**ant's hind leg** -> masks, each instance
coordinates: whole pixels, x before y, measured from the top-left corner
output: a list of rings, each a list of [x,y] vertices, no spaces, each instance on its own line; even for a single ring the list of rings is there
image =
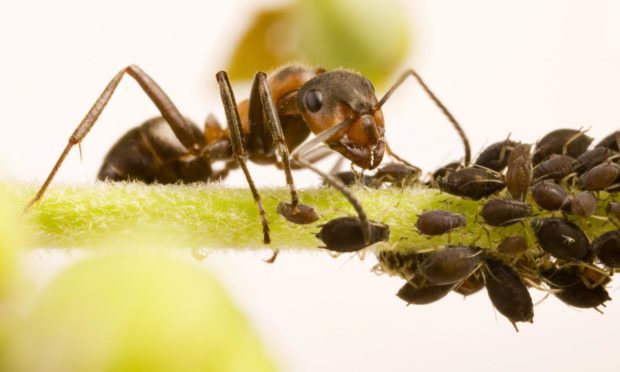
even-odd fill
[[[247,167],[246,161],[247,157],[243,146],[242,135],[242,129],[236,102],[227,74],[223,71],[219,71],[216,75],[220,90],[222,100],[224,107],[231,139],[234,157],[243,171],[253,196],[258,208],[261,221],[263,228],[263,240],[265,244],[270,243],[270,239],[268,222],[264,208],[260,196]],[[277,250],[274,255],[270,261],[273,262],[277,254]]]
[[[164,118],[170,126],[178,140],[193,154],[198,155],[202,149],[200,139],[196,138],[191,125],[187,123],[177,108],[163,90],[142,70],[138,66],[130,65],[117,73],[108,84],[81,122],[70,137],[68,143],[59,157],[44,183],[40,188],[34,198],[29,202],[25,208],[25,212],[34,204],[41,199],[69,152],[75,145],[79,145],[84,138],[93,126],[115,91],[123,76],[127,74],[137,81],[143,90],[157,107]]]

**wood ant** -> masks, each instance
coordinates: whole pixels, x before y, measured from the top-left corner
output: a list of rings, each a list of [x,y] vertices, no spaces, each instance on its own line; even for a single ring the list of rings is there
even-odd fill
[[[369,80],[360,74],[346,69],[327,70],[296,65],[284,66],[269,76],[262,72],[256,73],[249,98],[237,104],[226,72],[220,71],[216,75],[229,128],[224,129],[214,120],[207,120],[204,132],[183,117],[172,101],[157,83],[138,66],[130,65],[118,72],[111,80],[73,133],[45,181],[26,208],[40,200],[69,152],[75,145],[79,145],[95,123],[125,74],[133,78],[159,110],[163,118],[149,121],[129,131],[110,151],[99,174],[99,179],[155,181],[166,183],[220,180],[233,168],[241,167],[258,208],[263,230],[263,243],[270,243],[269,226],[260,195],[246,165],[247,160],[262,164],[274,164],[284,171],[291,198],[291,203],[280,203],[277,212],[293,223],[307,224],[317,220],[318,216],[311,207],[300,203],[293,179],[291,169],[298,167],[305,167],[320,175],[345,196],[357,211],[366,244],[371,240],[371,226],[361,204],[341,182],[316,168],[312,164],[330,153],[318,145],[324,144],[363,169],[374,169],[380,164],[385,152],[398,159],[386,143],[382,106],[399,86],[409,77],[413,77],[446,116],[460,135],[465,148],[465,164],[470,161],[470,146],[466,136],[458,123],[413,69],[406,70],[379,101],[376,97],[374,88]],[[214,161],[225,161],[224,171],[214,172],[211,166]],[[316,134],[313,139],[306,141],[311,133]]]

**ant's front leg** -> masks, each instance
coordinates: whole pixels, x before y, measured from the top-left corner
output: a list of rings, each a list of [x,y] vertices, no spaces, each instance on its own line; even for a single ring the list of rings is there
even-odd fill
[[[278,205],[277,212],[291,222],[298,224],[309,224],[317,221],[319,217],[312,207],[299,203],[299,198],[295,186],[291,170],[290,156],[276,108],[272,98],[266,75],[262,72],[258,72],[255,76],[250,97],[249,108],[249,113],[250,127],[257,124],[257,126],[266,125],[272,135],[272,139],[275,146],[281,159],[282,167],[285,173],[287,186],[289,187],[291,196],[291,204],[282,202]]]
[[[70,137],[68,143],[61,154],[45,181],[38,191],[34,198],[29,202],[25,208],[25,212],[34,204],[41,199],[69,152],[75,145],[79,145],[84,138],[96,122],[101,113],[106,106],[115,91],[123,76],[127,74],[135,80],[159,110],[163,117],[169,125],[178,139],[189,152],[194,155],[199,155],[202,149],[201,139],[195,137],[195,133],[191,125],[186,122],[184,118],[171,100],[155,81],[136,65],[130,65],[118,72],[108,84],[81,122]]]

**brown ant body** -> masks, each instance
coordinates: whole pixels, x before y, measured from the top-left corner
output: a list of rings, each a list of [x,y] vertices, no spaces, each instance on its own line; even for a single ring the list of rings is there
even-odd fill
[[[384,136],[385,132],[382,106],[407,77],[413,76],[452,123],[462,138],[465,148],[465,163],[469,163],[470,153],[468,140],[457,122],[429,89],[414,70],[406,70],[381,100],[377,99],[371,82],[359,73],[344,69],[328,71],[296,65],[285,66],[269,76],[260,71],[255,75],[249,99],[237,104],[226,72],[221,71],[216,74],[229,128],[223,129],[213,118],[208,119],[203,132],[184,118],[165,92],[138,66],[130,65],[115,75],[70,137],[68,143],[42,186],[26,208],[40,200],[70,150],[81,142],[95,123],[125,74],[134,78],[163,115],[129,131],[109,152],[99,174],[98,179],[121,180],[130,179],[164,183],[218,180],[226,176],[229,170],[238,166],[242,168],[258,208],[262,222],[264,243],[270,242],[268,221],[259,195],[246,164],[246,159],[261,164],[274,164],[284,170],[291,197],[291,203],[280,203],[277,212],[294,223],[311,223],[319,219],[312,207],[301,204],[294,184],[291,169],[295,167],[306,167],[322,176],[347,197],[358,213],[365,243],[371,240],[371,226],[361,205],[341,182],[314,167],[312,163],[328,155],[319,145],[323,144],[363,169],[374,169],[380,164],[385,152],[398,159],[390,150]],[[215,173],[211,166],[214,161],[225,161],[224,169]],[[311,133],[316,136],[306,142]]]

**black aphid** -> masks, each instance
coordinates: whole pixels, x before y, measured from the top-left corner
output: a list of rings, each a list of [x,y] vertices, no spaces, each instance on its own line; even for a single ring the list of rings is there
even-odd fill
[[[421,233],[427,235],[440,235],[456,229],[464,227],[467,223],[465,216],[459,213],[454,213],[441,210],[433,210],[431,211],[426,211],[419,215],[415,225],[416,229]]]
[[[570,197],[563,187],[556,183],[548,179],[547,181],[539,182],[533,185],[531,189],[532,196],[535,202],[543,209],[551,211],[554,211],[562,209],[568,205],[570,201]]]
[[[516,223],[532,215],[532,209],[530,205],[524,202],[510,199],[493,198],[488,200],[484,205],[482,209],[481,214],[486,223],[492,226],[505,226]]]
[[[455,283],[462,280],[474,271],[480,265],[480,252],[477,248],[461,246],[449,246],[444,249],[435,251],[427,255],[418,269],[421,275],[425,277],[430,283],[439,285]]]
[[[497,251],[503,254],[511,256],[523,253],[527,251],[528,247],[527,240],[522,236],[510,236],[505,238],[504,238],[497,248]]]
[[[596,211],[597,205],[597,200],[595,196],[590,192],[586,191],[582,191],[577,194],[571,199],[570,204],[570,211],[574,214],[580,217],[588,217],[592,215]]]
[[[503,315],[509,319],[518,332],[515,322],[532,322],[534,316],[532,299],[529,292],[516,271],[509,266],[498,260],[488,259],[486,262],[485,281],[488,294],[491,301],[497,310]]]
[[[517,200],[523,201],[528,191],[533,177],[532,168],[532,164],[530,152],[531,146],[526,144],[517,144],[514,148],[509,157],[508,162],[508,168],[506,174],[506,187],[513,198]]]
[[[610,162],[605,162],[594,167],[588,171],[582,174],[579,178],[581,186],[584,190],[590,190],[594,191],[607,189],[616,183],[620,177],[620,165]]]
[[[371,181],[372,185],[377,187],[384,183],[388,183],[397,187],[405,187],[414,185],[419,180],[421,171],[419,168],[401,163],[389,163],[377,170]]]
[[[536,182],[548,179],[552,179],[559,182],[571,173],[576,160],[572,157],[567,155],[562,155],[554,154],[537,165],[533,171],[533,177]]]
[[[531,223],[539,244],[543,250],[560,259],[569,260],[580,260],[585,258],[589,252],[589,243],[587,237],[579,227],[570,221],[560,218],[544,218],[542,219],[534,219]]]
[[[616,151],[620,151],[619,147],[620,145],[620,131],[615,131],[606,137],[594,147],[605,147],[611,150]]]
[[[593,240],[592,245],[592,250],[601,262],[607,266],[615,268],[620,268],[620,230],[616,230],[605,233]]]
[[[447,295],[454,285],[435,285],[428,283],[425,284],[415,278],[413,284],[408,282],[398,291],[397,296],[408,304],[423,305],[435,302]]]
[[[406,279],[412,278],[417,271],[419,265],[423,260],[426,254],[414,253],[403,253],[390,250],[384,250],[377,253],[377,258],[380,264],[380,270],[392,275],[396,274]]]
[[[372,180],[372,176],[364,174],[364,175],[357,174],[351,171],[341,171],[343,172],[338,172],[332,175],[334,177],[341,181],[345,186],[361,185],[368,186]],[[324,185],[328,186],[329,184],[328,182],[324,182]]]
[[[370,221],[371,232],[370,241],[368,245],[364,243],[364,238],[360,221],[358,217],[347,216],[333,219],[325,224],[321,225],[321,230],[315,236],[325,243],[327,249],[338,252],[353,252],[358,251],[372,244],[382,241],[388,241],[390,234],[389,226],[378,222]]]
[[[509,157],[513,148],[517,145],[517,143],[508,139],[503,141],[494,143],[483,150],[475,161],[475,164],[498,172],[503,170],[507,166]]]
[[[598,165],[602,163],[606,160],[613,156],[615,152],[606,147],[596,147],[596,148],[589,150],[585,152],[576,159],[576,162],[573,167],[574,172],[580,175]]]
[[[448,174],[461,168],[463,163],[459,162],[451,162],[439,168],[433,172],[432,178],[437,181],[441,178],[445,177]]]
[[[558,269],[549,269],[542,272],[542,274],[551,288],[554,289],[554,295],[559,299],[565,303],[572,306],[582,308],[594,308],[600,306],[610,299],[609,295],[603,285],[601,285],[590,288],[585,284],[581,277],[577,267],[572,266]]]
[[[489,196],[499,191],[505,187],[505,182],[503,176],[496,172],[487,169],[475,167],[470,167],[451,172],[439,180],[439,189],[450,194],[476,200]]]
[[[560,129],[550,132],[538,141],[533,156],[533,163],[536,164],[540,163],[552,154],[562,154],[571,156],[575,158],[585,152],[593,139],[581,131],[570,129]]]

